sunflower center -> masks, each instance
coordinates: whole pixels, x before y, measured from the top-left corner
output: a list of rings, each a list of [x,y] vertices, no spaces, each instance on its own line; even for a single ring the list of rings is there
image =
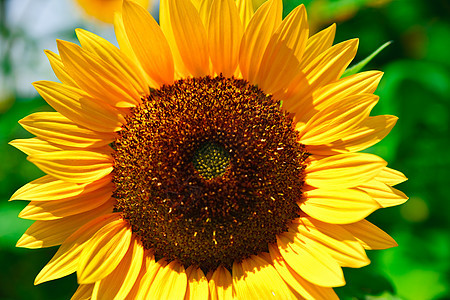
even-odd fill
[[[286,231],[290,222],[299,216],[300,210],[297,204],[301,197],[303,182],[304,161],[308,155],[300,143],[289,114],[281,110],[280,103],[256,87],[243,80],[218,76],[183,79],[154,91],[127,118],[126,123],[113,145],[114,168],[113,179],[115,186],[114,196],[117,200],[116,208],[130,224],[134,233],[139,236],[145,248],[152,251],[157,259],[178,260],[186,267],[197,265],[206,273],[222,265],[231,269],[232,263],[268,250],[268,245],[275,242],[278,234]]]
[[[203,178],[207,180],[222,176],[226,171],[230,161],[230,155],[221,144],[212,141],[208,141],[203,144],[195,151],[193,159],[193,164],[194,168],[199,174]]]

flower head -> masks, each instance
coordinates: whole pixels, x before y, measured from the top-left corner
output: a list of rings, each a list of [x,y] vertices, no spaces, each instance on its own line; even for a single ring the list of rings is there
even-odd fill
[[[403,174],[387,167],[387,163],[376,155],[357,152],[372,146],[387,135],[398,119],[393,116],[368,116],[379,97],[373,95],[382,73],[371,71],[340,78],[356,53],[358,40],[350,40],[333,46],[334,25],[310,37],[304,5],[297,7],[283,21],[281,0],[269,0],[254,12],[250,1],[216,0],[211,1],[165,0],[161,2],[160,26],[139,4],[125,0],[122,15],[115,23],[120,50],[102,38],[83,30],[76,30],[81,46],[58,40],[59,54],[46,52],[60,83],[45,81],[33,83],[40,94],[57,112],[34,113],[19,122],[37,138],[10,142],[29,155],[28,159],[48,174],[20,188],[11,198],[31,201],[19,216],[36,221],[17,243],[19,247],[36,248],[61,245],[58,251],[36,278],[36,284],[76,272],[80,286],[73,298],[136,299],[263,299],[274,296],[278,299],[336,299],[332,287],[345,285],[341,267],[360,267],[370,264],[364,250],[388,248],[397,245],[391,237],[364,218],[377,209],[404,203],[406,196],[391,186],[406,180]]]

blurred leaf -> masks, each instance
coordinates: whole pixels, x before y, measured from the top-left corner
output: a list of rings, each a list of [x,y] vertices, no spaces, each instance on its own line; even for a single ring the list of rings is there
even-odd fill
[[[367,300],[402,300],[402,298],[398,297],[393,295],[388,292],[384,292],[384,293],[378,296],[375,296],[369,295],[364,298]]]
[[[342,76],[342,78],[348,76],[355,74],[361,71],[370,61],[384,49],[392,43],[392,41],[388,41],[381,46],[366,58],[360,62],[353,66],[345,70],[345,71]]]
[[[432,61],[445,65],[450,66],[450,60],[447,51],[443,51],[443,49],[450,49],[450,39],[448,38],[450,35],[450,24],[442,22],[437,22],[432,25],[427,32],[428,42],[424,45],[428,47],[427,48],[426,58]]]
[[[17,188],[29,181],[35,179],[44,173],[31,163],[26,160],[26,155],[8,144],[8,142],[16,138],[28,138],[33,136],[24,130],[18,123],[19,120],[31,113],[38,111],[53,111],[41,98],[39,98],[28,100],[18,99],[6,113],[0,115],[0,151],[1,157],[8,159],[3,159],[0,165],[0,201],[6,201]]]
[[[380,96],[380,100],[373,110],[373,115],[384,114],[392,114],[399,117],[397,124],[388,136],[380,143],[371,149],[389,162],[399,159],[399,152],[403,151],[401,159],[403,161],[416,155],[412,161],[414,164],[425,159],[433,160],[443,159],[447,156],[433,155],[422,155],[426,153],[432,153],[441,147],[445,148],[445,144],[448,139],[444,135],[448,132],[449,112],[449,102],[445,100],[450,93],[450,73],[444,68],[436,64],[422,61],[404,60],[394,62],[383,68],[384,76],[376,93]],[[431,144],[425,143],[423,139],[430,140]],[[440,143],[440,147],[432,147],[429,145],[436,145]],[[410,164],[405,171],[407,174],[411,166]],[[423,172],[416,175],[423,175],[430,177]],[[418,150],[426,147],[426,152]],[[439,111],[436,115],[432,111]],[[439,123],[438,127],[434,126]]]
[[[384,251],[379,253],[381,260],[377,260],[381,263],[381,268],[387,272],[392,279],[396,287],[398,295],[407,299],[417,299],[426,300],[437,299],[439,295],[450,292],[447,282],[446,274],[448,274],[450,265],[450,242],[446,228],[442,228],[434,230],[427,229],[423,232],[419,232],[410,227],[406,227],[399,230],[393,235],[400,246],[389,251]]]
[[[2,272],[0,272],[0,299],[5,300],[19,300],[23,299],[30,300],[55,299],[56,300],[65,299],[69,299],[77,287],[75,274],[56,280],[44,283],[37,286],[33,285],[34,279],[44,265],[49,261],[56,251],[56,248],[49,248],[34,250],[17,248],[13,251],[1,248],[0,257],[0,264],[2,267]]]
[[[0,224],[0,247],[3,249],[11,248],[12,251],[16,250],[15,245],[17,241],[23,234],[26,230],[33,222],[29,220],[25,220],[18,218],[18,214],[26,205],[26,203],[21,201],[9,202],[1,202],[0,209],[1,213]]]
[[[283,3],[285,8],[284,15],[285,15],[302,2],[306,6],[308,13],[308,20],[310,32],[314,33],[324,26],[328,25],[335,22],[341,22],[349,20],[355,16],[359,12],[370,6],[374,6],[378,7],[386,4],[392,0],[305,0],[301,1],[295,0],[284,0]]]
[[[29,99],[17,98],[8,111],[6,111],[0,114],[0,143],[4,143],[9,142],[10,139],[16,138],[31,137],[18,123],[19,120],[30,114],[34,112],[41,111],[54,111],[51,107],[46,104],[43,99],[39,97],[40,98]]]
[[[364,299],[368,295],[379,295],[384,293],[395,294],[393,285],[387,277],[377,269],[374,264],[358,269],[344,268],[344,272],[347,283],[344,287],[334,288],[340,299]]]

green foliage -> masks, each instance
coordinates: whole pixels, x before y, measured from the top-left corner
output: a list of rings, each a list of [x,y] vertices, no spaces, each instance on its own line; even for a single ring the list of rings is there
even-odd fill
[[[346,280],[348,283],[346,286],[335,289],[341,300],[342,299],[364,299],[368,295],[374,296],[390,294],[391,295],[395,293],[394,287],[389,279],[373,264],[361,269],[345,269],[344,272]]]

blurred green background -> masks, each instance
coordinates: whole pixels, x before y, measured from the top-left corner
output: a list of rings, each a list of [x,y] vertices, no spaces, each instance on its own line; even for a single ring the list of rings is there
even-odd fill
[[[450,1],[444,0],[425,1],[415,0],[304,0],[313,31],[318,31],[333,22],[337,23],[336,42],[359,37],[360,47],[355,62],[362,60],[386,41],[394,42],[366,66],[365,70],[372,69],[382,70],[385,74],[377,92],[381,99],[372,114],[392,114],[400,117],[397,125],[386,139],[369,150],[387,160],[390,166],[405,173],[410,180],[397,186],[411,198],[402,206],[377,211],[368,218],[395,238],[400,247],[381,251],[368,251],[372,264],[362,269],[344,269],[348,285],[336,290],[342,299],[450,299],[450,199],[448,195],[450,174],[450,133],[449,129],[450,95]],[[33,287],[34,278],[55,252],[56,248],[33,250],[15,248],[15,243],[32,222],[16,218],[26,202],[7,202],[14,191],[28,182],[41,176],[42,172],[26,160],[26,156],[6,143],[13,139],[31,137],[17,124],[18,120],[33,112],[51,110],[31,87],[32,80],[55,80],[42,49],[56,50],[55,39],[75,40],[73,28],[82,26],[113,41],[112,27],[83,17],[80,10],[69,0],[28,1],[24,0],[0,0],[0,159],[0,299],[69,299],[76,288],[76,277],[72,276]],[[301,1],[284,1],[285,15]]]

